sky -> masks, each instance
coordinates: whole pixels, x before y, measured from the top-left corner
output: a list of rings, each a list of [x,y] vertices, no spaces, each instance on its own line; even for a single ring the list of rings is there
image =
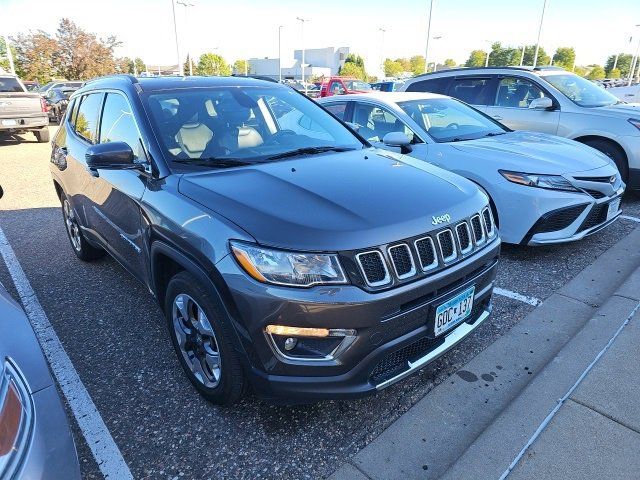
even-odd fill
[[[364,57],[372,72],[384,57],[407,57],[424,53],[430,0],[186,0],[191,6],[185,19],[185,7],[176,4],[178,35],[183,59],[188,45],[194,57],[208,51],[220,54],[229,62],[244,58],[278,57],[278,26],[282,25],[282,57],[292,57],[292,50],[302,46],[301,24],[296,17],[308,19],[304,27],[304,44],[306,48],[336,47],[347,46]],[[68,17],[85,29],[103,37],[114,34],[122,43],[115,54],[119,56],[141,57],[147,64],[176,64],[176,51],[171,0],[0,0],[0,34],[4,35],[40,29],[54,33],[60,17]],[[434,0],[430,37],[441,36],[430,44],[429,61],[443,61],[449,57],[460,63],[464,62],[472,49],[485,48],[494,40],[513,46],[535,43],[544,0]],[[604,64],[607,56],[617,51],[634,52],[640,33],[640,0],[548,0],[540,44],[549,52],[560,46],[576,47],[578,65]],[[635,38],[631,45],[628,40],[635,30]],[[380,27],[385,29],[384,39]]]

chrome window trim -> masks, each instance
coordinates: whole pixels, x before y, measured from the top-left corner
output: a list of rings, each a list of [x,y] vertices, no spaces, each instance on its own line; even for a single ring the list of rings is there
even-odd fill
[[[356,260],[361,271],[366,284],[371,287],[376,287],[389,284],[391,279],[388,268],[386,262],[382,253],[378,250],[370,250],[356,254]],[[360,257],[367,254],[372,254],[370,253],[375,253],[380,257],[385,273],[385,278],[379,282],[375,282],[371,283],[368,279],[365,271],[361,262]]]
[[[473,240],[476,246],[483,245],[487,240],[483,226],[483,219],[481,213],[477,213],[470,217],[470,222],[473,233]],[[476,240],[476,234],[475,236],[476,231],[473,225],[473,219],[478,217],[478,222],[480,226],[480,230],[481,236],[480,240]]]
[[[440,253],[442,257],[445,264],[451,262],[457,258],[457,249],[456,244],[455,237],[451,229],[447,228],[437,234],[437,238],[440,249]],[[448,257],[444,257],[442,246],[441,237],[442,234],[447,234],[450,236],[453,249],[453,254]]]
[[[282,361],[286,363],[311,364],[315,364],[319,362],[332,362],[351,346],[357,337],[357,332],[353,329],[329,329],[329,333],[328,337],[343,337],[342,341],[328,354],[322,357],[304,357],[289,355],[281,351],[276,342],[273,334],[265,332],[269,345],[276,356]],[[310,338],[301,336],[293,338]]]
[[[495,223],[491,210],[489,207],[485,207],[482,211],[482,220],[486,230],[488,238],[490,238],[494,236],[496,232]],[[486,223],[484,213],[485,211],[488,212],[490,220],[491,220],[491,230],[489,230],[488,226]]]
[[[424,272],[437,268],[439,263],[438,258],[438,253],[435,247],[434,241],[430,236],[426,236],[418,239],[414,241],[414,245],[416,250],[418,254],[418,259],[420,263],[421,267]],[[422,260],[420,257],[418,246],[418,243],[425,240],[429,241],[434,257],[434,261],[430,265],[426,266],[422,264]]]
[[[404,243],[401,243],[387,248],[389,255],[390,261],[393,267],[395,273],[398,279],[402,280],[410,277],[416,275],[416,268],[412,253],[410,248],[408,244]],[[397,248],[406,248],[409,258],[411,262],[411,268],[409,272],[405,274],[401,275],[398,272],[395,262],[391,253],[392,250]]]
[[[456,237],[458,238],[458,242],[461,248],[460,253],[464,255],[464,254],[468,253],[473,250],[473,240],[471,236],[471,232],[469,227],[466,221],[465,221],[458,223],[455,228],[456,232]],[[466,249],[462,249],[462,246],[460,240],[460,235],[457,229],[461,227],[462,226],[466,229],[469,241],[469,245]]]

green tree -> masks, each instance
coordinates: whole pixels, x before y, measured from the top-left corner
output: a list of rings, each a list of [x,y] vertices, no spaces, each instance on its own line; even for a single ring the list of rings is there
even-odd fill
[[[534,45],[527,45],[525,48],[525,52],[523,65],[528,66],[533,66],[534,59],[536,46]],[[543,47],[540,47],[538,53],[537,66],[545,66],[550,64],[551,58],[547,54]],[[518,57],[518,65],[519,63],[520,57]]]
[[[412,65],[410,59],[404,58],[398,58],[394,61],[398,63],[402,66],[402,71],[405,72],[411,72],[412,70]]]
[[[244,75],[246,73],[251,73],[251,69],[248,61],[243,59],[239,59],[234,62],[233,68],[233,72],[236,74]]]
[[[227,76],[231,75],[231,67],[226,62],[222,56],[208,52],[210,53],[205,53],[200,56],[196,69],[197,75],[210,76]]]
[[[572,71],[574,67],[576,55],[575,51],[573,47],[558,47],[553,57],[553,64],[557,66],[561,67],[567,70]]]
[[[400,73],[404,71],[402,64],[397,61],[392,60],[387,58],[384,62],[384,68],[385,76],[390,77],[397,77]]]
[[[410,67],[410,71],[415,75],[421,74],[425,72],[425,65],[426,61],[424,56],[420,55],[415,55],[417,56],[412,56],[409,60]]]
[[[616,68],[615,69],[611,69],[607,74],[607,78],[616,79],[622,78],[621,77],[621,73],[620,69]]]
[[[512,47],[503,47],[500,42],[494,42],[491,47],[491,52],[489,58],[489,66],[508,66],[519,65],[520,59],[520,50]]]
[[[465,63],[465,67],[480,67],[485,65],[486,57],[487,53],[482,50],[473,50]]]
[[[589,71],[587,68],[580,66],[576,66],[572,73],[574,73],[579,76],[584,77],[585,77],[588,75]]]
[[[616,55],[611,55],[608,57],[604,67],[607,73],[612,71],[615,62],[617,68],[620,72],[621,77],[627,77],[629,74],[633,56],[631,54],[620,53],[616,64]],[[610,73],[607,74],[610,76]]]
[[[602,66],[598,65],[590,65],[589,67],[591,68],[587,76],[588,79],[595,80],[600,80],[605,78],[606,74],[605,70]]]
[[[349,76],[357,78],[366,81],[367,77],[363,58],[361,56],[354,54],[350,54],[346,57],[345,62],[339,71],[339,75],[344,76]]]
[[[457,62],[453,59],[449,58],[444,61],[444,66],[449,68],[453,68],[457,66]]]

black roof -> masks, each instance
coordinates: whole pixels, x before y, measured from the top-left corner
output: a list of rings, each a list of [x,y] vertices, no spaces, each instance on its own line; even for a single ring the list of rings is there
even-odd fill
[[[101,77],[88,81],[84,87],[97,88],[103,88],[112,87],[118,85],[137,85],[141,91],[150,91],[181,88],[189,88],[227,86],[273,86],[273,81],[268,81],[251,77],[237,76],[227,76],[223,77],[209,76],[169,76],[137,77],[126,74],[120,74]]]

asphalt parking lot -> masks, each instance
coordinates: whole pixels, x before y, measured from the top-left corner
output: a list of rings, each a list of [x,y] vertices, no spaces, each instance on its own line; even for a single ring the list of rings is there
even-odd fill
[[[109,257],[91,264],[79,262],[69,246],[48,168],[50,145],[35,143],[34,135],[23,135],[25,142],[4,138],[0,140],[0,184],[4,189],[4,198],[0,202],[0,224],[44,310],[128,466],[134,478],[317,478],[328,475],[346,458],[364,446],[422,397],[507,331],[536,306],[640,224],[640,199],[627,196],[622,204],[625,216],[606,230],[577,243],[553,247],[531,248],[504,246],[497,283],[502,294],[494,296],[494,312],[490,320],[460,346],[420,372],[372,397],[350,402],[330,402],[294,407],[275,406],[250,397],[230,409],[214,406],[202,400],[184,377],[166,334],[163,316],[149,293]],[[72,421],[84,478],[102,478],[99,468],[76,422]],[[4,263],[0,260],[0,281],[17,298],[11,277]]]

